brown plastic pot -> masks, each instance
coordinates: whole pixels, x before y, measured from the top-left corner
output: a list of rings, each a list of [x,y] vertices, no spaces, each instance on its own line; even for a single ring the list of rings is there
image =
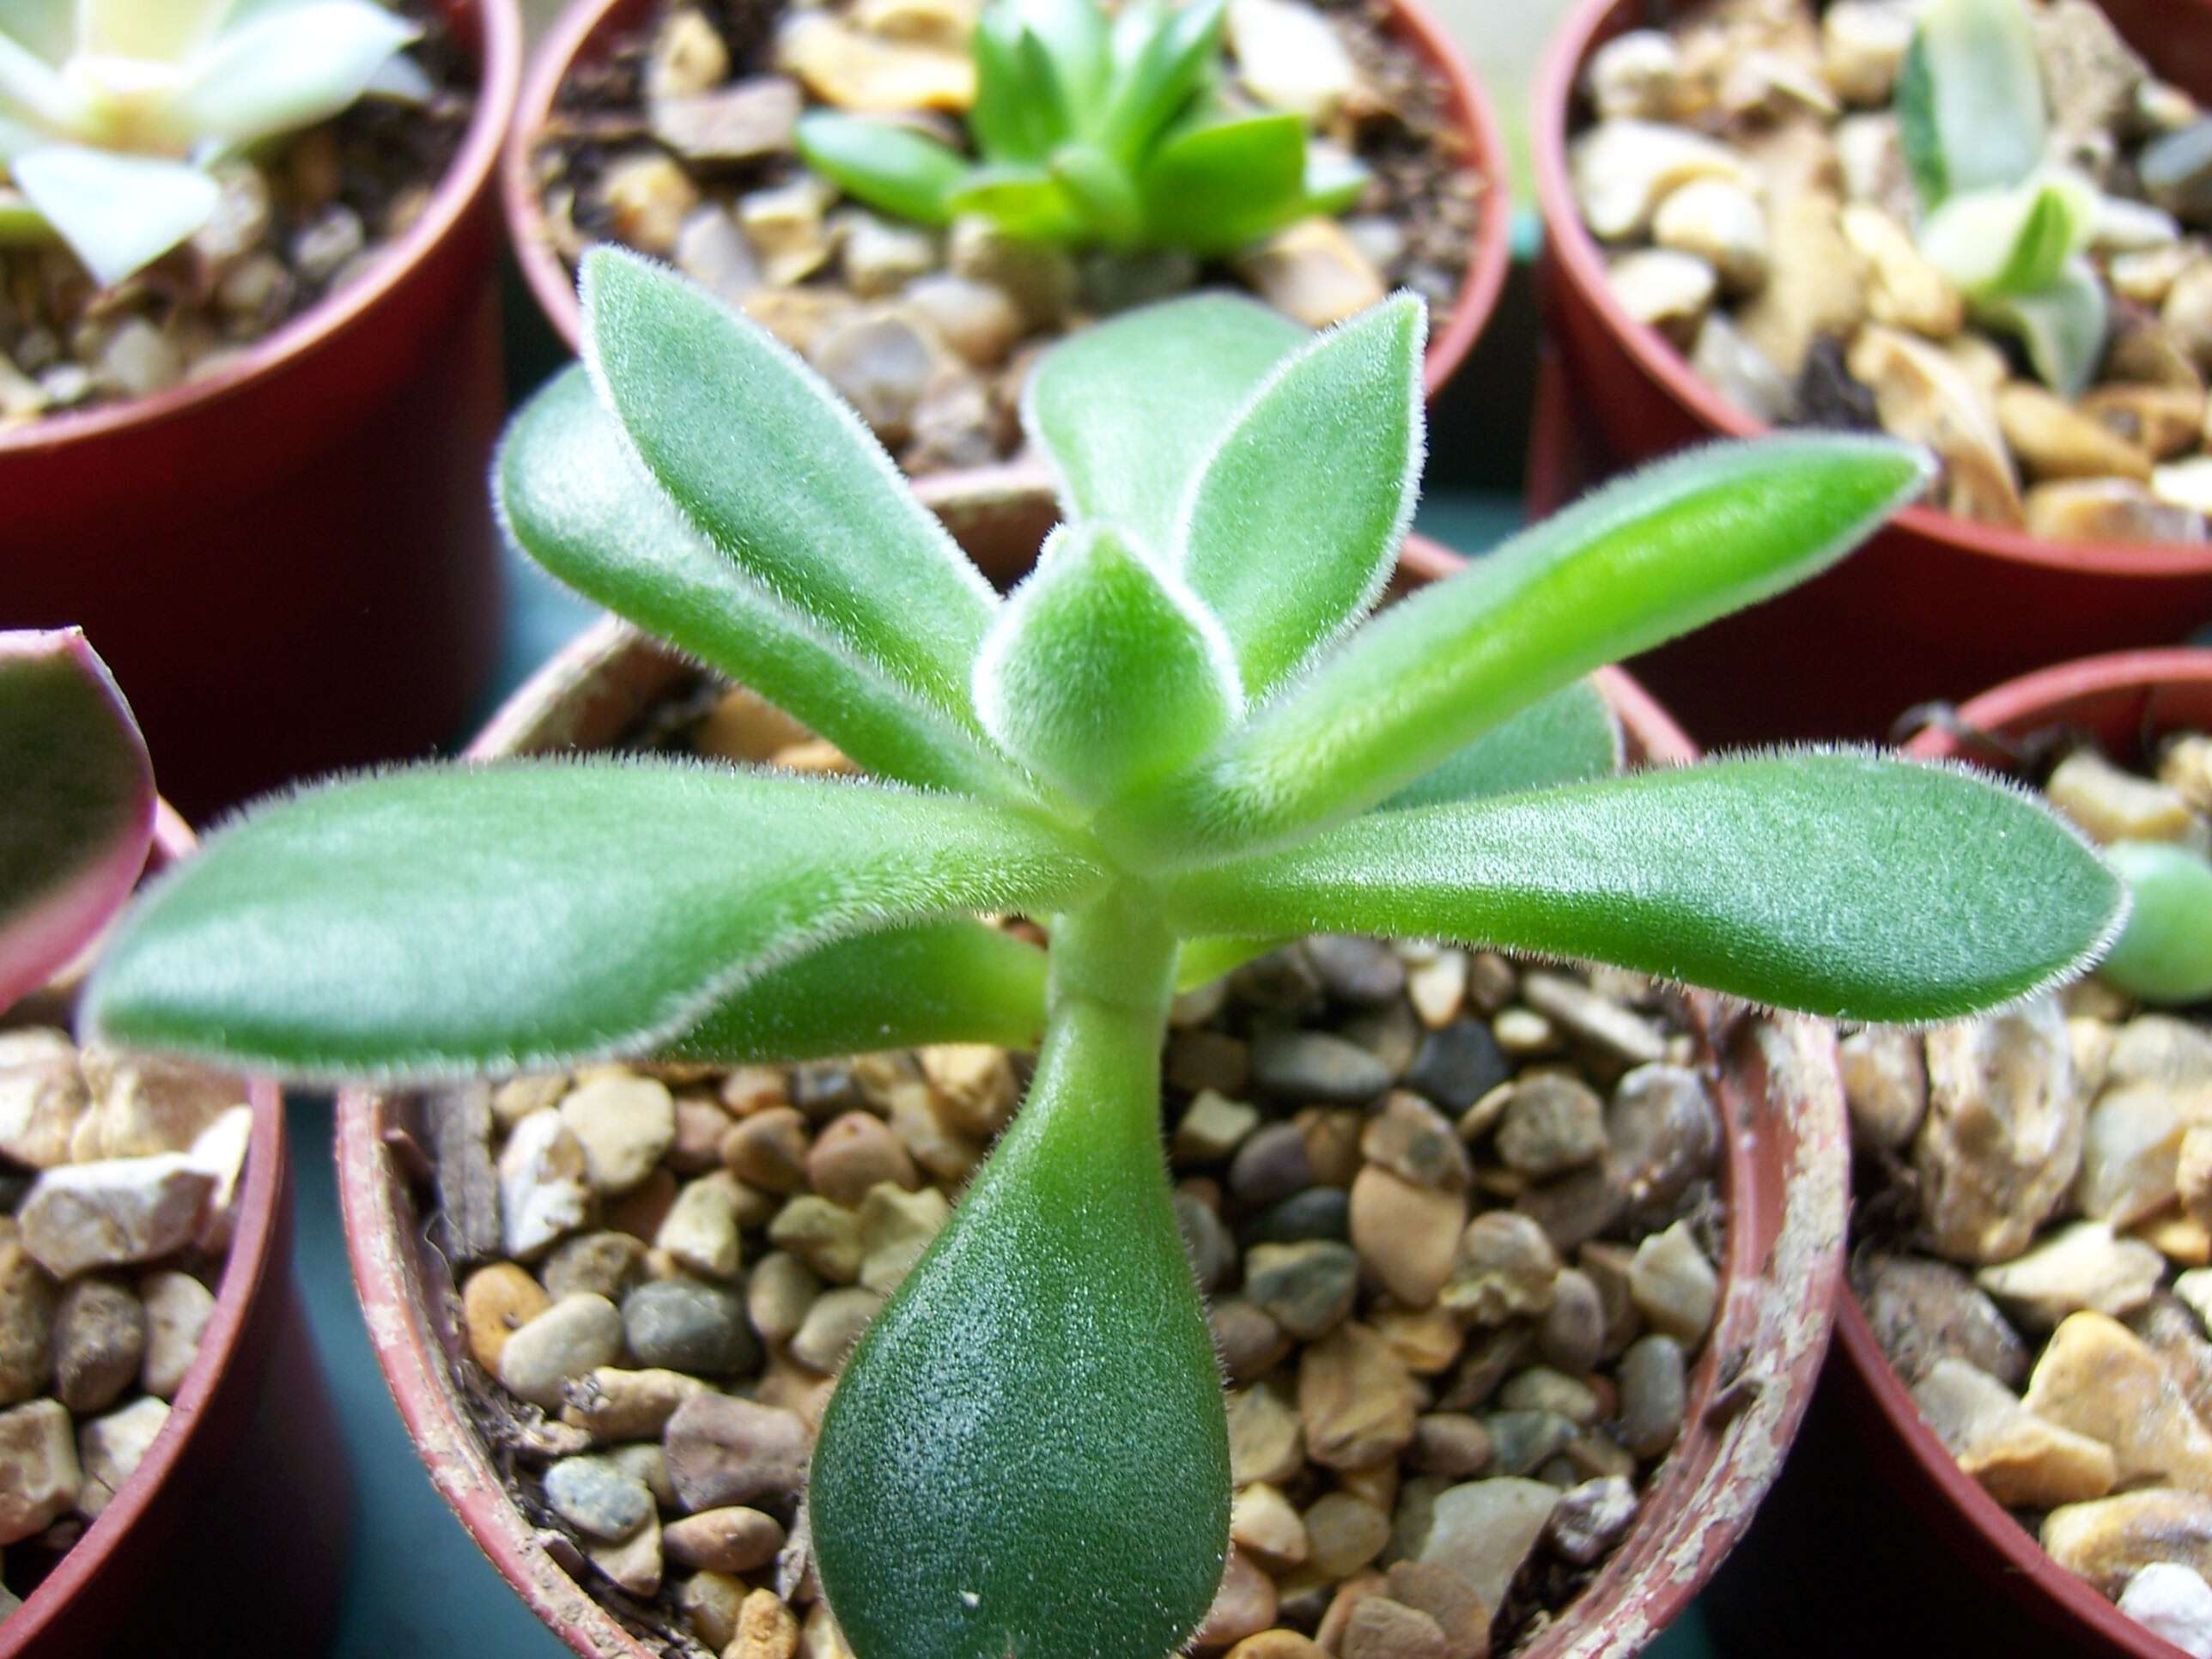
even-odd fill
[[[136,1472],[76,1545],[0,1626],[0,1659],[111,1659],[123,1654],[224,1656],[246,1653],[307,1656],[322,1651],[333,1626],[350,1530],[351,1484],[334,1413],[292,1271],[292,1182],[282,1098],[274,1085],[257,1080],[247,1085],[253,1123],[233,1237],[209,1324],[161,1431]],[[183,822],[165,803],[157,824],[152,868],[186,857],[196,843]]]
[[[1787,737],[1882,737],[1899,711],[1919,702],[1956,698],[2042,664],[2118,648],[2175,643],[2212,617],[2212,546],[2058,544],[1915,507],[1831,574],[1634,661],[1635,671],[1708,743]],[[1541,278],[1567,395],[1566,420],[1601,473],[1714,438],[1753,435],[1764,428],[1710,388],[1660,332],[1630,318],[1608,290],[1602,252],[1582,222],[1571,188],[1567,149],[1583,67],[1597,46],[1670,9],[1653,0],[1583,0],[1555,37],[1541,70],[1534,105],[1534,160],[1545,244]],[[2098,0],[2120,32],[2165,76],[2202,97],[2212,95],[2212,7],[2161,0]],[[1530,502],[1537,514],[1559,504],[1556,484]]]
[[[647,25],[660,0],[574,0],[538,51],[526,80],[501,172],[501,195],[510,234],[525,278],[555,331],[574,351],[580,338],[580,314],[573,278],[552,241],[533,173],[532,158],[563,85],[578,65],[604,63],[627,34]],[[1462,53],[1421,0],[1388,0],[1394,27],[1445,81],[1465,167],[1487,185],[1476,238],[1449,326],[1430,340],[1425,364],[1425,388],[1432,399],[1465,361],[1496,304],[1510,260],[1510,213],[1506,152],[1492,108]],[[1058,515],[1050,476],[1040,464],[1018,459],[1006,464],[937,472],[915,482],[915,492],[937,512],[975,562],[1003,586],[1025,572]]]
[[[298,774],[419,753],[455,735],[495,655],[501,616],[498,547],[483,480],[504,410],[495,264],[499,228],[490,181],[519,82],[521,27],[514,0],[440,0],[482,67],[476,111],[457,156],[420,217],[362,278],[210,374],[157,395],[0,433],[0,626],[84,625],[130,694],[173,798],[194,817]]]
[[[2180,1650],[2144,1629],[2046,1556],[2035,1539],[1964,1473],[1924,1421],[1849,1290],[1838,1298],[1837,1338],[1797,1448],[1746,1547],[1719,1578],[1705,1603],[1711,1626],[1728,1651],[1750,1656],[1788,1651],[1814,1659],[1848,1659],[1897,1648],[1907,1631],[1911,1651],[2005,1654],[2008,1659],[2184,1659]],[[2089,735],[2121,763],[2141,762],[2162,732],[2212,729],[2212,649],[2119,653],[2042,670],[1988,691],[1958,709],[1959,728],[2014,738],[2057,725]],[[2002,756],[1964,737],[1928,729],[1906,750],[1918,757],[2002,764]]]
[[[1626,1659],[1682,1611],[1745,1528],[1789,1447],[1826,1347],[1831,1306],[1840,1280],[1846,1177],[1843,1104],[1832,1036],[1826,1027],[1796,1019],[1723,1018],[1711,1000],[1699,1000],[1719,1057],[1729,1222],[1720,1319],[1692,1375],[1686,1432],[1650,1494],[1635,1531],[1565,1619],[1527,1649],[1528,1659]],[[647,1651],[563,1567],[518,1504],[471,1417],[467,1349],[448,1265],[425,1235],[424,1129],[419,1102],[349,1092],[338,1100],[338,1177],[349,1251],[375,1353],[433,1479],[485,1554],[550,1628],[586,1659],[647,1659]],[[581,636],[519,691],[472,746],[475,757],[602,747],[692,672],[678,658],[615,621]],[[1611,670],[1603,681],[1638,757],[1666,764],[1692,758],[1695,751],[1665,713],[1626,676]]]

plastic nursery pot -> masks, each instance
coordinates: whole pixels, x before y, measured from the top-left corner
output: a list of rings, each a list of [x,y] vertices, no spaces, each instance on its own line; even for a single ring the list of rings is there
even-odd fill
[[[194,817],[294,775],[421,752],[456,734],[495,657],[501,616],[499,553],[483,478],[505,411],[494,260],[499,235],[491,178],[519,82],[521,27],[514,0],[439,0],[481,68],[475,111],[458,154],[419,218],[360,279],[208,375],[148,398],[1,432],[0,623],[11,627],[85,626],[128,690],[173,798]]]
[[[1916,507],[1826,576],[1636,660],[1634,669],[1708,743],[1783,737],[1882,737],[1900,710],[1922,701],[1958,698],[2039,665],[2098,652],[2177,642],[2212,616],[2212,545],[2058,544]],[[1605,451],[1602,465],[1632,465],[1692,443],[1764,429],[1707,385],[1661,333],[1631,319],[1608,290],[1602,253],[1580,219],[1570,181],[1566,146],[1580,116],[1579,79],[1594,49],[1629,28],[1664,22],[1670,9],[1644,0],[1583,0],[1554,38],[1540,73],[1534,106],[1534,161],[1545,235],[1541,278],[1569,407],[1561,418]],[[2212,94],[2212,8],[2165,0],[2097,0],[2116,27],[2162,76],[2202,96]],[[1534,511],[1559,504],[1539,477]]]
[[[628,34],[649,25],[661,0],[573,0],[532,61],[501,168],[501,191],[514,246],[526,282],[554,329],[574,351],[580,337],[580,315],[573,277],[554,245],[532,172],[532,158],[564,85],[577,67],[605,62]],[[1431,338],[1425,364],[1425,386],[1431,400],[1464,362],[1496,304],[1511,258],[1507,155],[1492,106],[1461,51],[1421,0],[1388,0],[1391,26],[1446,82],[1448,110],[1462,150],[1461,165],[1488,185],[1475,240],[1449,325]],[[980,568],[1005,585],[1026,570],[1058,515],[1050,476],[1041,464],[1017,458],[1001,465],[944,471],[915,481],[915,492],[937,512]]]
[[[1837,1337],[1797,1447],[1747,1547],[1721,1577],[1705,1602],[1715,1632],[1731,1653],[1796,1652],[1814,1659],[1844,1659],[1894,1647],[1906,1631],[1913,1650],[2002,1653],[2012,1659],[2081,1659],[2084,1656],[2182,1659],[2181,1651],[2136,1623],[2045,1554],[2035,1538],[1956,1466],[1890,1365],[1849,1290],[1838,1297]],[[2165,732],[2212,729],[2212,649],[2117,653],[2033,672],[1969,701],[1958,709],[1960,728],[2011,738],[2056,726],[2083,732],[2124,764],[2139,761]],[[2002,756],[1932,727],[1913,739],[1906,752],[1923,757],[2002,764]]]
[[[1530,1659],[1626,1659],[1684,1608],[1746,1526],[1789,1446],[1826,1348],[1832,1303],[1840,1280],[1846,1185],[1844,1111],[1832,1042],[1826,1028],[1802,1020],[1718,1019],[1709,1000],[1699,1011],[1713,1025],[1727,1151],[1723,1181],[1729,1213],[1721,1315],[1692,1376],[1684,1436],[1647,1491],[1637,1528],[1567,1614],[1522,1651]],[[338,1176],[349,1251],[377,1357],[432,1477],[481,1549],[552,1631],[586,1659],[646,1659],[648,1653],[555,1555],[574,1553],[558,1535],[542,1533],[516,1502],[471,1414],[473,1382],[452,1273],[422,1223],[430,1193],[424,1158],[438,1122],[419,1101],[350,1092],[338,1101]],[[654,704],[690,684],[694,672],[668,651],[616,622],[583,635],[516,693],[471,750],[476,757],[599,747],[613,742]],[[1695,752],[1669,718],[1626,676],[1609,671],[1604,682],[1638,758],[1679,763]]]
[[[323,1651],[336,1613],[350,1526],[351,1485],[334,1413],[292,1270],[293,1190],[282,1097],[271,1083],[248,1083],[253,1122],[233,1237],[209,1323],[162,1428],[133,1475],[78,1542],[0,1626],[0,1659],[110,1659],[125,1652],[181,1656],[309,1655]],[[181,819],[164,804],[157,826],[152,868],[186,857],[196,843]]]

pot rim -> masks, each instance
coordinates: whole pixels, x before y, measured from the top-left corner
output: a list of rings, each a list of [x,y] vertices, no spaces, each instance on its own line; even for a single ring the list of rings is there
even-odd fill
[[[1582,220],[1572,190],[1567,156],[1569,119],[1581,70],[1601,30],[1634,0],[1580,0],[1547,46],[1535,83],[1530,137],[1545,246],[1555,278],[1572,289],[1576,301],[1596,313],[1643,373],[1717,439],[1764,436],[1774,429],[1741,410],[1706,383],[1658,330],[1632,319],[1614,296],[1606,279],[1602,253]],[[2163,580],[2212,574],[2212,544],[2060,543],[2014,530],[1984,525],[1922,504],[1894,514],[1892,524],[1964,553],[1991,560],[2104,577]]]
[[[1960,1468],[1924,1419],[1881,1349],[1847,1279],[1838,1302],[1836,1346],[1920,1471],[2002,1559],[2003,1571],[2049,1599],[2056,1613],[2079,1623],[2086,1635],[2131,1659],[2185,1659],[2183,1651],[2126,1616],[2088,1584],[2059,1565],[2027,1530]],[[1958,707],[1959,720],[1972,727],[2002,732],[2063,715],[2067,706],[2087,696],[2180,683],[2212,689],[2212,648],[2177,647],[2118,652],[2053,665],[2002,684]],[[1970,758],[1969,745],[1947,732],[1930,728],[1917,733],[1903,752],[1929,761]]]
[[[480,33],[477,100],[460,146],[416,221],[385,246],[382,255],[362,277],[243,349],[234,360],[212,374],[147,396],[76,413],[54,416],[0,434],[0,459],[95,442],[118,434],[189,419],[204,406],[234,398],[320,349],[388,298],[468,216],[489,180],[513,115],[520,74],[523,32],[518,0],[439,0],[449,12],[464,6],[474,12]]]
[[[1751,1519],[1812,1396],[1842,1275],[1845,1187],[1842,1097],[1832,1031],[1814,1021],[1714,1021],[1714,1004],[1698,994],[1716,1064],[1723,1067],[1723,1188],[1729,1209],[1722,1310],[1692,1371],[1684,1438],[1644,1492],[1638,1526],[1655,1528],[1642,1557],[1618,1553],[1577,1601],[1583,1617],[1563,1620],[1524,1650],[1527,1659],[1627,1659],[1682,1610]],[[371,1092],[342,1091],[337,1109],[338,1182],[350,1261],[380,1365],[433,1480],[481,1550],[549,1628],[587,1659],[637,1659],[643,1650],[596,1599],[557,1564],[491,1465],[456,1390],[446,1341],[416,1264],[416,1225],[405,1170],[420,1167],[409,1129]],[[531,743],[571,747],[632,706],[664,673],[629,624],[610,617],[569,643],[516,692],[467,753],[477,760]],[[1601,674],[1623,720],[1652,761],[1681,764],[1697,752],[1670,717],[1620,669]],[[1776,1177],[1761,1177],[1746,1127],[1755,1117],[1780,1124]],[[1747,1362],[1753,1362],[1748,1395],[1730,1404],[1724,1392]]]
[[[248,1079],[246,1091],[253,1116],[234,1227],[208,1325],[170,1406],[169,1414],[139,1465],[102,1513],[14,1613],[0,1623],[0,1659],[33,1653],[39,1638],[82,1592],[94,1594],[116,1545],[151,1503],[209,1417],[209,1399],[228,1369],[267,1280],[280,1268],[276,1253],[290,1189],[283,1097],[268,1079]],[[180,817],[164,800],[159,804],[150,871],[190,857],[198,842]],[[125,1587],[109,1587],[109,1593],[128,1593]]]
[[[1510,263],[1512,195],[1503,134],[1494,109],[1471,66],[1424,0],[1387,0],[1396,29],[1444,80],[1454,129],[1468,142],[1462,165],[1487,185],[1469,264],[1458,289],[1451,324],[1430,339],[1425,362],[1425,390],[1432,399],[1462,365],[1494,309]],[[573,354],[580,349],[580,313],[574,281],[547,234],[540,192],[532,174],[532,155],[574,62],[607,25],[610,14],[635,0],[572,0],[532,58],[500,162],[500,192],[517,262],[541,312]],[[956,478],[998,470],[988,467],[945,469],[931,478]]]

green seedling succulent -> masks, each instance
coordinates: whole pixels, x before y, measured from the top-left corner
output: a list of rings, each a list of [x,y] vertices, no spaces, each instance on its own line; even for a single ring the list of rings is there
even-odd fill
[[[428,92],[427,82],[398,53],[420,31],[372,0],[10,0],[0,9],[0,161],[14,191],[0,191],[0,234],[57,234],[103,286],[119,282],[193,234],[214,217],[221,194],[210,167],[257,141],[313,124],[343,110],[374,82],[414,96]]]
[[[1708,449],[1611,487],[1445,580],[1371,616],[1413,508],[1423,450],[1421,304],[1401,295],[1316,338],[1250,300],[1207,294],[1127,316],[1064,341],[1034,369],[1024,417],[1058,474],[1066,519],[1011,597],[992,592],[827,386],[770,337],[665,270],[604,248],[583,264],[586,356],[517,416],[495,471],[512,537],[563,580],[781,704],[875,775],[860,782],[656,757],[544,759],[400,770],[309,791],[251,811],[144,899],[88,992],[100,1038],[307,1078],[416,1081],[643,1054],[738,1063],[964,1039],[1037,1048],[1029,1097],[945,1226],[848,1361],[819,1431],[807,1510],[822,1584],[863,1659],[1158,1659],[1187,1642],[1213,1599],[1227,1549],[1231,1467],[1218,1362],[1174,1216],[1162,1146],[1159,1061],[1171,997],[1279,940],[1320,930],[1434,938],[1614,963],[1769,1003],[1864,1020],[1936,1020],[2007,1003],[2076,970],[2117,926],[2119,886],[2083,842],[2025,797],[1968,774],[1852,753],[1787,752],[1617,776],[1620,736],[1589,672],[1823,569],[1927,482],[1926,458],[1885,440],[1808,434]],[[1048,951],[987,926],[979,912],[1036,918]]]
[[[2103,355],[2110,308],[2103,283],[2084,252],[2100,210],[2100,191],[2079,170],[2049,161],[2051,138],[2045,90],[2029,19],[2021,0],[1932,0],[1921,15],[1901,75],[1896,100],[1905,157],[1924,214],[1917,236],[1923,254],[1956,284],[1982,325],[2019,338],[2038,377],[2069,398],[2086,392]]]
[[[0,632],[0,799],[7,803],[0,819],[0,1012],[69,964],[121,906],[141,873],[151,841],[158,803],[147,751],[133,716],[105,665],[78,630]]]
[[[1355,161],[1310,145],[1304,118],[1292,112],[1238,112],[1222,103],[1216,87],[1225,0],[1132,0],[1112,17],[1094,0],[988,0],[972,37],[978,88],[968,123],[975,159],[905,125],[830,111],[810,112],[798,124],[797,147],[808,165],[860,200],[908,220],[936,226],[975,214],[1018,238],[1122,248],[1182,247],[1204,256],[1227,252],[1306,216],[1339,214],[1356,201],[1369,176]]]

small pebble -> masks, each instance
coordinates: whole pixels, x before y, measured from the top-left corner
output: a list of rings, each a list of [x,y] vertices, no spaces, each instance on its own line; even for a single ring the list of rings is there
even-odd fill
[[[622,1352],[623,1336],[622,1316],[611,1302],[600,1296],[583,1292],[558,1301],[510,1334],[499,1352],[495,1370],[502,1386],[520,1398],[551,1411],[562,1405],[563,1384],[599,1367],[613,1364]]]
[[[115,1411],[82,1424],[77,1433],[77,1459],[84,1477],[76,1500],[76,1510],[88,1520],[96,1520],[136,1471],[168,1419],[170,1407],[161,1400],[143,1397]]]
[[[156,1271],[142,1278],[138,1288],[145,1317],[146,1339],[139,1384],[143,1392],[167,1400],[173,1398],[195,1354],[216,1304],[214,1295],[198,1279],[179,1271]]]
[[[643,1284],[630,1291],[620,1304],[626,1346],[641,1367],[684,1371],[708,1376],[723,1376],[757,1367],[763,1356],[738,1296],[725,1288],[682,1278]]]
[[[1670,1448],[1679,1436],[1686,1408],[1686,1365],[1682,1346],[1669,1335],[1654,1334],[1639,1339],[1625,1352],[1614,1378],[1620,1393],[1620,1440],[1625,1448],[1640,1458],[1655,1458]]]
[[[611,1068],[576,1086],[562,1098],[557,1109],[561,1120],[582,1151],[586,1180],[593,1191],[605,1194],[624,1193],[641,1182],[672,1147],[675,1135],[675,1103],[668,1089],[661,1082]]]
[[[730,1506],[703,1511],[665,1524],[661,1538],[665,1554],[681,1566],[730,1573],[750,1572],[772,1563],[785,1542],[785,1529],[770,1516],[744,1506]]]
[[[588,1455],[559,1459],[547,1467],[543,1480],[547,1502],[559,1516],[591,1539],[617,1542],[633,1535],[653,1513],[653,1502],[644,1486],[604,1456]]]
[[[104,1278],[85,1277],[64,1285],[54,1315],[53,1355],[56,1396],[72,1412],[81,1414],[104,1412],[139,1375],[146,1347],[146,1313],[137,1297],[127,1286]]]

